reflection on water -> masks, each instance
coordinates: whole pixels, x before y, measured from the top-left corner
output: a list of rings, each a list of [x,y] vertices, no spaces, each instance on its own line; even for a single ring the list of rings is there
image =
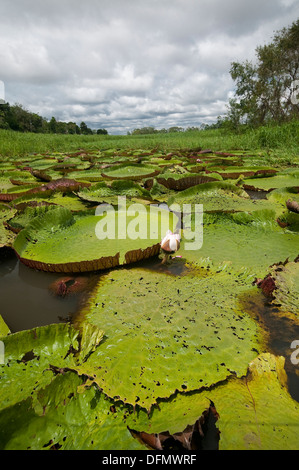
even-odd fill
[[[299,365],[292,364],[291,359],[291,355],[293,351],[291,347],[292,340],[299,340],[299,324],[280,313],[278,308],[270,304],[261,291],[254,290],[240,298],[241,306],[258,321],[264,330],[267,337],[268,350],[275,355],[285,357],[285,368],[288,378],[288,389],[290,394],[295,400],[299,402]]]
[[[68,320],[75,314],[79,306],[79,302],[80,298],[79,294],[74,294],[63,297],[54,295],[49,289],[50,284],[62,276],[61,274],[49,273],[40,272],[29,268],[20,263],[12,251],[10,251],[1,256],[0,263],[0,314],[12,333],[18,331]]]
[[[268,191],[258,190],[253,190],[245,189],[246,193],[249,195],[252,200],[256,200],[267,199],[267,197]]]

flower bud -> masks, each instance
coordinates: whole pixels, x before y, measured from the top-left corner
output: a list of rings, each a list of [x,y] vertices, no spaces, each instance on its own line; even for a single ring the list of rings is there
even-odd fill
[[[161,242],[161,246],[162,250],[169,253],[173,253],[177,251],[180,247],[180,235],[178,234],[174,234],[169,230],[168,230],[165,236],[162,240]]]

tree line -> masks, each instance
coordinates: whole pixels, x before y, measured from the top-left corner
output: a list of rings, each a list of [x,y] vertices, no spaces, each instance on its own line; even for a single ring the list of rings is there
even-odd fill
[[[78,126],[75,122],[66,122],[60,121],[53,117],[49,120],[36,113],[31,112],[27,110],[20,104],[11,105],[8,103],[0,104],[0,128],[22,132],[44,133],[63,134],[82,134],[86,135],[93,134],[101,134],[105,135],[108,134],[106,129],[91,130],[87,125],[83,120]]]

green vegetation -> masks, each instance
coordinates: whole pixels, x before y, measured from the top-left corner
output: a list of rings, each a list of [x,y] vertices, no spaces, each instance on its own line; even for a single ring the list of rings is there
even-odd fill
[[[94,280],[83,287],[82,302],[75,316],[57,323],[23,331],[11,331],[8,318],[0,316],[1,338],[5,346],[5,363],[0,366],[1,422],[0,445],[1,449],[137,449],[156,448],[152,436],[157,433],[162,450],[166,448],[165,434],[175,441],[174,450],[190,449],[188,442],[176,441],[188,425],[195,427],[199,419],[204,433],[196,448],[205,448],[207,436],[213,434],[214,449],[298,449],[295,423],[298,419],[299,407],[288,386],[290,344],[294,338],[287,336],[282,348],[269,347],[276,326],[266,326],[258,317],[268,308],[276,321],[286,321],[283,331],[296,333],[299,327],[297,301],[299,214],[288,210],[287,201],[298,202],[298,154],[294,143],[293,151],[274,149],[200,149],[201,136],[229,138],[220,129],[178,133],[152,136],[90,136],[90,147],[63,152],[32,153],[3,157],[0,166],[0,211],[1,217],[0,250],[13,249],[20,262],[32,269],[55,272],[64,277],[53,295],[69,295],[68,286],[76,286],[83,274],[93,274]],[[190,227],[182,217],[181,244],[177,255],[164,265],[160,251],[161,232],[153,239],[147,231],[143,239],[118,234],[118,224],[124,208],[117,207],[118,196],[125,196],[128,209],[131,203],[142,205],[144,212],[127,215],[124,228],[138,234],[152,223],[151,213],[158,204],[189,204]],[[98,239],[95,234],[98,222],[105,233],[115,223],[115,239]],[[202,226],[203,244],[190,249],[190,233],[199,234]],[[215,427],[207,431],[205,420],[212,413],[216,420]],[[195,204],[203,204],[203,217],[198,226]],[[109,212],[96,213],[99,203],[111,204]],[[71,141],[83,136],[64,136],[64,146]],[[179,229],[176,216],[170,228]],[[294,128],[295,123],[286,123],[284,129]]]
[[[212,448],[226,450],[298,450],[298,363],[290,361],[292,343],[299,335],[298,289],[299,269],[299,117],[288,101],[274,108],[268,93],[277,92],[290,85],[285,73],[285,61],[296,62],[298,22],[276,35],[272,45],[257,49],[260,61],[256,68],[249,64],[234,64],[238,101],[231,102],[231,116],[203,129],[136,130],[126,137],[89,133],[82,124],[80,133],[58,134],[54,117],[50,122],[50,133],[28,132],[32,128],[0,129],[0,263],[9,251],[22,268],[60,273],[51,294],[63,297],[70,295],[71,287],[81,292],[77,313],[52,324],[22,331],[12,331],[4,310],[0,312],[0,340],[5,352],[0,368],[0,449],[51,449],[144,450],[148,447],[159,450],[192,451]],[[166,257],[160,243],[168,229],[181,235],[180,247]],[[268,96],[271,110],[264,107],[262,96]],[[119,196],[125,197],[126,205],[118,206]],[[266,61],[275,77],[267,75]],[[196,211],[199,203],[203,213]]]
[[[269,125],[260,127],[256,129],[246,129],[236,132],[224,129],[215,129],[188,131],[178,133],[123,136],[115,135],[108,136],[94,135],[83,136],[75,135],[19,133],[0,129],[0,153],[3,162],[8,157],[19,157],[29,154],[52,154],[56,152],[83,152],[87,150],[106,150],[119,148],[123,150],[127,149],[144,150],[168,150],[189,148],[194,149],[211,149],[215,151],[255,151],[260,150],[266,164],[283,161],[293,163],[299,153],[299,122],[295,121],[281,125]]]

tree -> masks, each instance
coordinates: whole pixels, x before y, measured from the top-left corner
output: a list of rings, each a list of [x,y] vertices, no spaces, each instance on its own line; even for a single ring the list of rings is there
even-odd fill
[[[55,118],[56,117],[52,117],[49,123],[49,129],[50,133],[56,133],[57,122]]]
[[[182,132],[183,132],[184,129],[182,127],[174,126],[172,128],[171,126],[168,130],[169,133]]]
[[[272,121],[280,123],[299,117],[299,100],[293,100],[294,84],[299,78],[299,19],[288,28],[284,28],[276,33],[271,43],[256,48],[256,55],[257,59],[255,64],[248,61],[242,63],[232,62],[230,72],[236,85],[235,98],[229,101],[229,114],[234,120],[235,125],[245,122],[250,125],[261,125]]]
[[[85,134],[86,135],[91,134],[93,133],[91,129],[89,128],[88,127],[85,122],[81,122],[80,127],[81,134]]]
[[[148,126],[146,127],[134,129],[132,132],[132,135],[142,135],[153,134],[157,133],[156,129],[155,128],[151,126]]]

